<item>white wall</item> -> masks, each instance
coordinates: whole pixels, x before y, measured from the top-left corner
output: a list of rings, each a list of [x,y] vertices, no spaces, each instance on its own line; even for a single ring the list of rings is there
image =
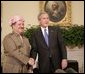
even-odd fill
[[[84,1],[72,1],[72,22],[73,24],[84,25]]]
[[[1,2],[2,4],[2,23],[1,21],[2,32],[1,36],[3,36],[1,38],[3,39],[5,35],[6,35],[12,31],[11,26],[10,28],[8,21],[9,23],[9,18],[12,16],[16,15],[20,15],[24,17],[25,21],[25,27],[29,27],[28,23],[29,24],[33,25],[36,24],[37,24],[37,17],[39,9],[39,5],[37,4],[40,4],[36,1],[3,1]]]

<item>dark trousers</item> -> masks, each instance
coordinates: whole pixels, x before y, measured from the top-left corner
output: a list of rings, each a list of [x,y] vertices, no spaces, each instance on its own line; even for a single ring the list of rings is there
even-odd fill
[[[52,59],[50,57],[49,59],[50,65],[49,63],[50,69],[50,73],[53,73],[55,71]]]
[[[48,62],[44,67],[40,68],[39,69],[39,73],[53,73],[55,71],[54,68],[53,62],[51,58],[47,59],[48,61]]]

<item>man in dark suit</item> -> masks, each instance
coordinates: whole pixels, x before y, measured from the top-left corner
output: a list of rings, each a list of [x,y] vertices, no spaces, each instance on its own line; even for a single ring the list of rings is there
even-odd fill
[[[58,27],[48,26],[49,22],[49,17],[47,13],[45,12],[41,12],[38,16],[39,23],[39,27],[33,34],[32,38],[32,42],[31,46],[32,44],[32,49],[30,55],[30,57],[34,59],[31,59],[32,63],[35,61],[37,54],[38,52],[38,60],[39,72],[42,73],[51,73],[55,71],[57,69],[62,68],[60,69],[65,69],[67,66],[67,53],[66,48],[63,42],[63,39],[60,32],[60,28]]]

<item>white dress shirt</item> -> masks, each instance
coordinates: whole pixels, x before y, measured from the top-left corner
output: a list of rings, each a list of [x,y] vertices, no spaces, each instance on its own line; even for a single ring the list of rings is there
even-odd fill
[[[44,34],[44,30],[45,28],[48,35],[49,35],[48,28],[49,27],[44,28],[42,27],[41,26],[41,30],[43,34],[43,36],[45,36]]]

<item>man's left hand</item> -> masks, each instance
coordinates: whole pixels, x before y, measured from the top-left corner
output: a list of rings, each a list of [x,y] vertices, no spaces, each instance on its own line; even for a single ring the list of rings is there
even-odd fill
[[[65,69],[67,66],[67,59],[63,59],[61,63],[62,69]]]

